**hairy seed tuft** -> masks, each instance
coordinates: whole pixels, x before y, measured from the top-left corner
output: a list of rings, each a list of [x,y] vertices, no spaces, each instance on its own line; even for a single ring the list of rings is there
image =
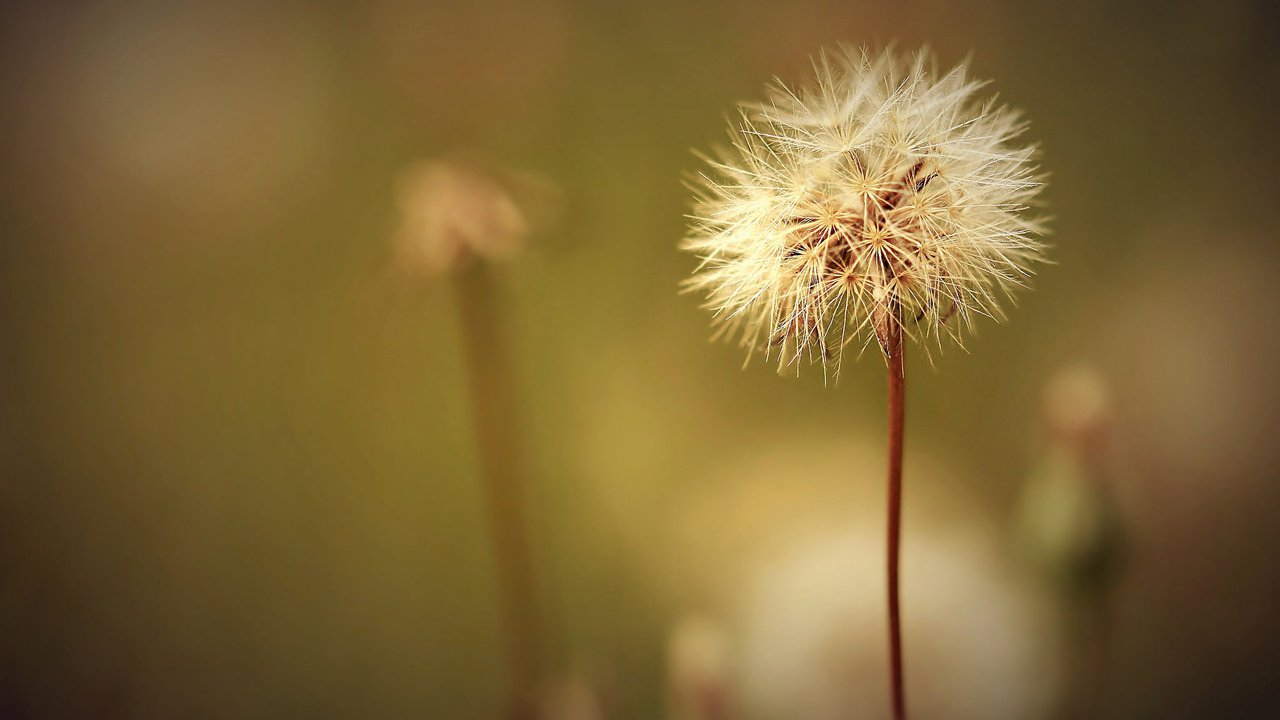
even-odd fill
[[[1043,259],[1042,221],[1032,209],[1041,188],[1033,147],[1017,142],[1025,127],[1017,112],[974,96],[984,84],[968,78],[965,64],[940,74],[927,50],[908,57],[843,48],[815,59],[815,80],[797,89],[775,82],[765,102],[741,107],[738,123],[730,129],[731,146],[706,159],[710,169],[696,175],[691,184],[696,198],[683,248],[698,255],[702,263],[686,287],[705,293],[721,332],[735,334],[749,351],[777,357],[781,369],[806,357],[826,366],[852,344],[884,343],[894,322],[906,336],[941,344],[944,335],[960,343],[977,316],[1002,317],[999,303],[1030,276],[1032,265]]]

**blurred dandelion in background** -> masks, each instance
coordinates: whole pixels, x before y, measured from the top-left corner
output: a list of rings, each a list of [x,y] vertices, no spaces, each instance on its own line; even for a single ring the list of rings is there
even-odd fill
[[[437,160],[418,163],[403,171],[395,195],[401,221],[392,242],[400,270],[425,277],[442,276],[453,285],[458,330],[465,357],[476,455],[484,488],[497,573],[510,691],[507,714],[514,720],[537,717],[541,700],[552,704],[554,717],[591,718],[590,699],[579,681],[556,687],[554,694],[540,698],[539,688],[547,681],[544,654],[544,633],[537,569],[529,534],[527,473],[522,468],[512,363],[504,338],[503,317],[489,265],[518,255],[533,230],[532,216],[545,209],[534,204],[546,200],[549,184],[531,175],[473,163]]]
[[[544,229],[548,223],[553,191],[550,182],[533,174],[503,169],[490,162],[455,160],[431,160],[412,165],[403,171],[397,183],[395,196],[399,217],[399,227],[393,239],[396,264],[404,272],[434,275],[465,270],[473,261],[498,262],[508,260],[519,253],[535,229]]]
[[[1096,585],[1108,583],[1115,572],[1120,540],[1120,522],[1113,494],[1114,471],[1108,440],[1110,421],[1106,386],[1095,369],[1069,366],[1053,377],[1045,389],[1044,414],[1050,440],[1042,461],[1032,473],[1023,490],[1019,519],[1025,551],[1059,582],[1086,592]]]
[[[1022,489],[1017,512],[1018,546],[1056,595],[1063,619],[1061,631],[1063,647],[1069,651],[1063,695],[1069,705],[1061,709],[1061,717],[1103,717],[1116,587],[1124,558],[1124,525],[1115,490],[1117,469],[1111,445],[1111,413],[1107,385],[1097,370],[1088,366],[1070,366],[1060,369],[1048,382],[1044,394],[1044,424],[1048,434],[1047,446]]]

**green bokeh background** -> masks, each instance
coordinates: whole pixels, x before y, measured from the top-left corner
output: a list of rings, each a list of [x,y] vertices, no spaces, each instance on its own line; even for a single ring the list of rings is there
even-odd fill
[[[802,78],[811,53],[837,43],[932,47],[946,65],[971,55],[973,72],[1027,114],[1050,176],[1053,257],[1003,325],[983,324],[966,351],[910,359],[906,546],[961,497],[964,521],[996,540],[1001,564],[1020,574],[1014,518],[1020,488],[1044,450],[1041,391],[1060,367],[1085,364],[1106,380],[1115,417],[1115,495],[1129,526],[1130,556],[1116,600],[1106,717],[1267,717],[1280,706],[1272,676],[1280,655],[1277,452],[1275,165],[1276,22],[1263,3],[977,3],[453,1],[420,5],[385,0],[360,7],[322,4],[10,3],[0,13],[0,378],[0,718],[361,717],[498,718],[503,684],[495,588],[449,283],[404,277],[392,265],[396,177],[414,162],[466,153],[539,174],[557,188],[555,219],[519,258],[496,269],[504,331],[510,348],[552,668],[585,676],[607,698],[608,718],[664,718],[667,634],[690,612],[722,619],[730,635],[753,557],[811,527],[881,521],[882,367],[870,354],[831,386],[816,369],[782,377],[729,344],[712,344],[698,298],[676,293],[695,261],[678,251],[694,149],[720,141],[733,103],[756,98],[770,77]],[[851,717],[882,717],[879,704]]]

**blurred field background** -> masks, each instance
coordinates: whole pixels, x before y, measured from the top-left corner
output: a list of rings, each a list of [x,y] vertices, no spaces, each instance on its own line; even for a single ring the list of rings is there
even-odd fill
[[[468,156],[538,175],[554,191],[547,222],[523,254],[496,267],[497,302],[515,376],[518,424],[546,634],[547,694],[557,718],[700,718],[689,693],[723,692],[726,718],[886,718],[882,592],[883,366],[869,353],[831,387],[815,369],[783,377],[728,344],[712,344],[700,299],[675,292],[696,261],[675,250],[688,204],[681,173],[699,167],[689,150],[720,142],[734,102],[756,99],[769,78],[803,79],[811,53],[836,43],[933,47],[944,65],[972,56],[972,72],[1027,115],[1050,175],[1053,257],[1004,325],[984,324],[965,351],[910,358],[904,550],[908,688],[919,718],[1270,718],[1280,713],[1280,562],[1277,336],[1277,23],[1265,3],[975,3],[456,1],[347,4],[13,2],[0,11],[0,718],[499,718],[504,686],[494,573],[470,421],[455,304],[448,282],[396,271],[397,178],[418,162]],[[1061,569],[1035,531],[1073,513],[1108,518],[1100,573]],[[1105,450],[1083,450],[1054,434],[1050,408],[1081,402],[1105,419]],[[1026,490],[1048,476],[1065,494]]]

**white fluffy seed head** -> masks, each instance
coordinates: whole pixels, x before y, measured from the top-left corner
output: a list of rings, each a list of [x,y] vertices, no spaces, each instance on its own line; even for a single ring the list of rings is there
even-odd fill
[[[1025,127],[1017,112],[975,96],[985,83],[968,78],[964,64],[941,74],[927,50],[907,57],[845,48],[815,59],[816,79],[797,90],[776,81],[764,103],[741,106],[738,123],[729,130],[733,147],[721,149],[691,184],[696,195],[691,226],[682,246],[703,260],[686,287],[705,293],[721,332],[737,334],[749,353],[759,350],[785,367],[806,357],[827,364],[853,343],[862,349],[876,339],[885,350],[891,328],[938,346],[946,335],[959,343],[977,316],[1003,317],[998,303],[1030,275],[1030,266],[1042,259],[1042,221],[1032,209],[1041,186],[1032,146],[1017,142]]]

